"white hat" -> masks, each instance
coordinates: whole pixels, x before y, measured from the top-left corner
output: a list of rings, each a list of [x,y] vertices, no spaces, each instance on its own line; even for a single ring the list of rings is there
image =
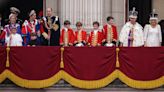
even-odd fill
[[[33,16],[31,15],[36,14],[35,10],[31,10],[29,14],[29,16]]]
[[[20,13],[20,10],[19,9],[15,7],[11,7],[10,10],[11,13],[18,14]]]
[[[138,12],[137,12],[135,7],[133,7],[133,10],[129,12],[129,18],[137,18],[138,14]]]
[[[150,15],[150,20],[158,20],[158,15],[159,14],[155,13],[155,9],[153,9],[153,11]]]

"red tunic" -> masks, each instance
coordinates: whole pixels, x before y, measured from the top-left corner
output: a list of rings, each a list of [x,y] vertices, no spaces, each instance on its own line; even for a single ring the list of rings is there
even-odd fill
[[[75,34],[75,42],[82,42],[82,41],[86,42],[87,40],[87,35],[86,31],[82,30],[83,31],[76,31]]]
[[[39,31],[41,34],[44,32],[43,25],[40,24],[38,20],[35,19],[33,22],[33,23],[27,20],[26,19],[22,26],[22,32],[24,43],[24,45],[27,45],[30,41],[30,34],[32,33],[36,33],[37,35]]]
[[[62,29],[60,37],[60,45],[63,44],[65,46],[69,46],[69,44],[72,44],[73,45],[75,37],[74,36],[73,30],[72,29],[68,29],[67,33],[65,30],[66,29]]]
[[[39,24],[37,20],[36,21],[35,19],[33,24],[31,23],[29,23],[31,22],[26,20],[22,26],[22,34],[26,35],[28,32],[31,33],[34,31],[35,32],[39,31],[38,30],[42,33],[44,32],[43,25],[44,24]]]
[[[102,31],[105,41],[106,41],[110,40],[111,42],[114,41],[116,42],[118,38],[117,30],[116,26],[112,25],[111,24],[111,28],[109,27],[107,26],[109,25],[105,25],[103,28],[103,31]]]
[[[94,33],[94,31],[92,31],[89,36],[88,41],[88,45],[93,46],[97,46],[101,45],[103,39],[103,35],[102,32],[98,31],[96,36]]]

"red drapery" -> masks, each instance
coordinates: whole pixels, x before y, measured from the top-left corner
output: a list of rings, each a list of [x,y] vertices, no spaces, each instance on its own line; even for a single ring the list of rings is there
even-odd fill
[[[60,47],[36,47],[38,48],[32,47],[12,47],[10,48],[9,59],[10,66],[11,67],[7,68],[10,73],[8,73],[8,78],[18,85],[24,87],[35,88],[39,88],[46,87],[50,85],[52,85],[57,82],[60,78],[58,75],[58,74],[60,70],[60,57],[61,59],[60,51]],[[49,79],[55,79],[53,80],[47,80]],[[45,82],[49,82],[48,84]],[[19,82],[22,81],[22,83]]]
[[[157,79],[163,76],[164,74],[164,50],[163,50],[160,48],[120,48],[119,58],[120,66],[120,71],[127,75],[129,77],[135,80],[146,81]]]
[[[6,59],[7,55],[6,52],[6,48],[4,47],[0,47],[0,83],[5,80],[5,76],[6,77],[4,73],[5,69],[6,69],[5,64],[6,66]]]
[[[61,49],[61,47],[11,47],[7,49],[4,47],[0,47],[0,83],[7,78],[14,82],[16,84],[22,87],[29,88],[43,88],[51,86],[58,82],[60,79],[64,79],[72,85],[79,88],[90,89],[95,89],[104,87],[109,84],[117,78],[129,86],[134,88],[143,89],[150,89],[159,87],[164,84],[164,47],[156,48],[121,48],[117,48],[97,47],[81,47],[77,48],[73,47],[66,47]]]
[[[115,69],[116,59],[116,53],[115,48],[104,48],[106,47],[94,48],[95,47],[90,48],[86,47],[82,48],[77,48],[73,47],[71,48],[65,48],[64,53],[64,62],[65,66],[64,70],[72,76],[78,79],[83,80],[98,80],[103,78],[111,74],[116,68]]]
[[[9,70],[14,73],[18,76],[24,79],[33,80],[40,80],[47,79],[51,77],[55,74],[59,72],[60,68],[60,50],[58,46],[58,48],[50,47],[49,48],[43,47],[34,48],[32,47],[21,47],[23,48],[12,47],[10,51],[10,66]]]
[[[7,56],[6,52],[6,48],[4,47],[0,47],[0,74],[5,70],[6,58]]]
[[[120,66],[119,69],[120,73],[119,74],[119,79],[126,84],[132,87],[137,88],[145,89],[149,89],[162,86],[164,82],[164,49],[163,47],[157,48],[147,48],[141,47],[143,48],[120,48],[119,57]]]
[[[97,48],[93,47],[86,47],[78,48],[72,47],[68,47],[64,49],[64,58],[63,56],[64,62],[64,79],[72,85],[79,88],[91,89],[104,87],[113,81],[117,78],[116,63],[116,48],[111,48],[101,47]]]

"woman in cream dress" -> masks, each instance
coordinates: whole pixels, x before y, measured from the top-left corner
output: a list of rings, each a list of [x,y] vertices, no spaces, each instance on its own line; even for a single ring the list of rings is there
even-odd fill
[[[154,10],[153,12],[150,16],[150,24],[147,24],[144,29],[144,43],[145,47],[160,47],[161,45],[162,39],[161,28],[159,24],[158,23],[158,15],[157,13],[156,15]]]

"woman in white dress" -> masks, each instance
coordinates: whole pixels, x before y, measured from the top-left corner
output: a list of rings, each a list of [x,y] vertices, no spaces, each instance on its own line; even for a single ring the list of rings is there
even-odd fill
[[[144,46],[147,47],[160,47],[161,45],[162,39],[161,28],[159,24],[158,23],[158,14],[154,13],[156,12],[154,10],[153,12],[150,16],[150,24],[147,24],[144,29]]]

